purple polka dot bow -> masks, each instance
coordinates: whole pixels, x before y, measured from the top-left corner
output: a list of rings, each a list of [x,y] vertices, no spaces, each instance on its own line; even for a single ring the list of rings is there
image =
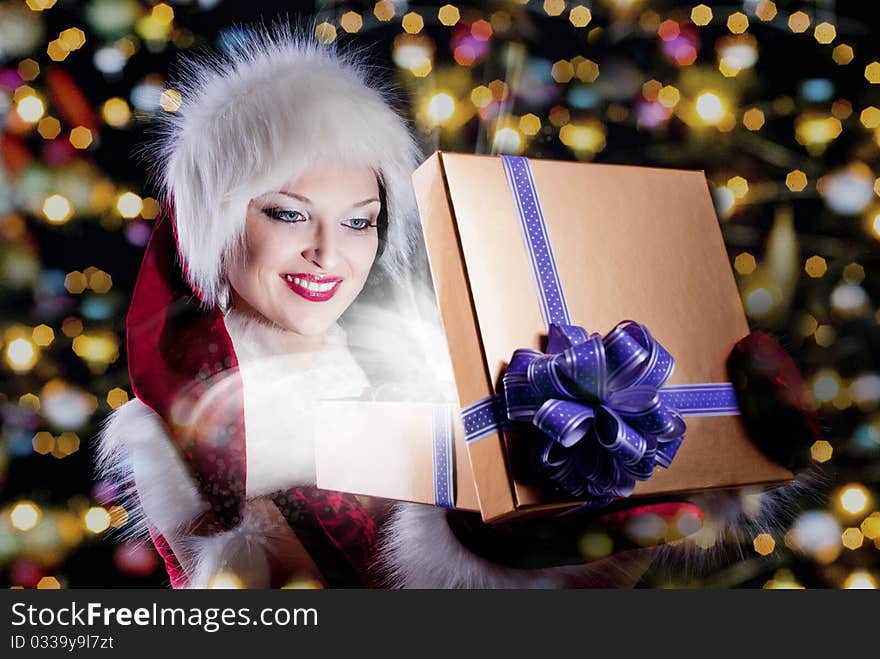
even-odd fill
[[[502,381],[507,416],[511,421],[530,422],[541,431],[543,442],[538,451],[539,471],[567,493],[594,503],[604,503],[612,498],[631,495],[637,480],[649,480],[656,465],[669,466],[684,436],[686,425],[681,415],[659,391],[672,374],[675,362],[672,356],[656,341],[644,325],[628,320],[620,323],[606,335],[590,334],[580,326],[551,323],[549,327],[547,353],[526,349],[515,350]]]

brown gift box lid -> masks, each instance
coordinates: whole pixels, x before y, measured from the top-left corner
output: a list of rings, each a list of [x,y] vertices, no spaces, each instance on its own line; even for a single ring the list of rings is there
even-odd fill
[[[728,382],[725,363],[734,343],[750,332],[703,172],[543,160],[529,160],[572,322],[604,335],[626,318],[644,324],[677,361],[668,385]],[[500,157],[437,152],[425,161],[413,176],[430,263],[460,401],[465,406],[492,395],[515,348],[542,349],[546,330],[515,204]],[[657,468],[651,480],[638,482],[633,496],[656,495],[715,488],[770,484],[792,479],[791,472],[767,458],[748,437],[739,416],[686,417],[687,435],[669,469]],[[540,510],[570,507],[575,503],[519,479],[516,433],[499,432],[467,444],[480,509],[486,522]]]
[[[449,464],[445,475],[452,489],[449,498],[456,508],[475,511],[479,508],[458,406],[446,403],[399,401],[330,400],[318,402],[318,416],[321,420],[321,430],[315,445],[317,485],[324,489],[434,505],[444,504],[435,487],[435,473],[448,458]],[[438,455],[434,441],[439,441],[436,417],[442,414],[447,420],[452,450],[446,455]]]

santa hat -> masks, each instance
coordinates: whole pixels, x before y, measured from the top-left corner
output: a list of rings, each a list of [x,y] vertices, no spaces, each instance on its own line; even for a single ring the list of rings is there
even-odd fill
[[[276,24],[270,28],[242,30],[227,45],[225,53],[186,60],[168,86],[180,94],[179,106],[160,115],[152,129],[153,138],[143,152],[150,160],[163,203],[163,213],[157,223],[142,264],[127,319],[127,345],[130,381],[135,395],[163,418],[190,465],[222,529],[239,523],[246,491],[245,435],[242,393],[233,346],[222,313],[229,297],[224,265],[243,238],[247,206],[251,198],[280,187],[315,164],[327,161],[370,167],[376,172],[384,198],[380,253],[367,285],[378,280],[389,286],[400,280],[412,259],[420,255],[420,228],[410,177],[420,155],[405,120],[393,109],[392,93],[371,75],[363,53],[322,44],[309,31]],[[194,415],[210,399],[211,415]]]

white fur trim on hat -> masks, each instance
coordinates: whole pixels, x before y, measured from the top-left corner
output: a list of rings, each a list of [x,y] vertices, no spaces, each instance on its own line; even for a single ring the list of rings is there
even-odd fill
[[[245,30],[228,47],[226,53],[183,61],[181,74],[168,84],[182,95],[178,109],[158,115],[153,129],[156,139],[143,149],[155,165],[154,175],[164,197],[173,203],[179,248],[189,280],[198,290],[205,305],[224,301],[224,263],[243,234],[248,200],[270,191],[302,173],[311,164],[329,161],[373,167],[385,188],[388,220],[387,245],[376,266],[390,273],[402,273],[419,238],[418,217],[410,176],[421,158],[406,121],[393,109],[390,91],[373,78],[363,53],[320,43],[307,28],[293,29],[278,22],[270,28]]]

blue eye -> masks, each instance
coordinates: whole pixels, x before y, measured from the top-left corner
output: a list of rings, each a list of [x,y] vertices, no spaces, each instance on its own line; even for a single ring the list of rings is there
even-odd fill
[[[368,218],[351,218],[342,223],[343,225],[348,227],[357,231],[364,231],[369,228],[378,226],[375,224],[371,224]]]
[[[308,218],[300,212],[295,210],[288,210],[277,208],[266,208],[263,213],[276,220],[292,224],[302,222]]]

